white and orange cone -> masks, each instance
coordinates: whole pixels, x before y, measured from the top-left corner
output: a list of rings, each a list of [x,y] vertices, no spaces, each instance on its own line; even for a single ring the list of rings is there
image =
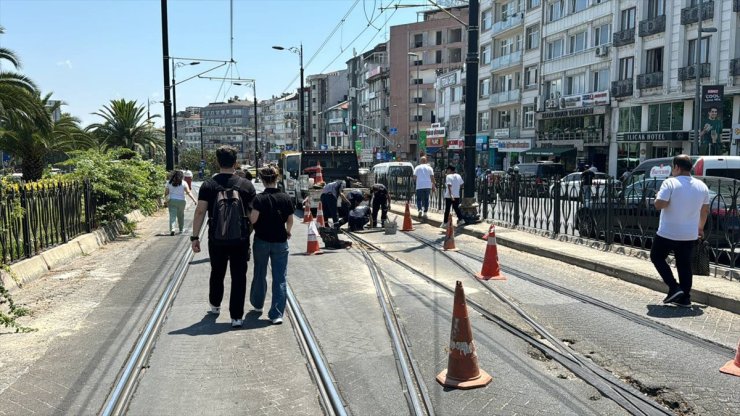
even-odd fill
[[[492,223],[487,233],[483,234],[484,235],[480,238],[487,241],[490,235],[494,230],[494,226]]]
[[[720,372],[727,374],[736,376],[740,377],[740,340],[738,346],[734,360],[728,361],[724,366],[720,368]]]
[[[319,184],[324,183],[323,175],[322,172],[322,168],[320,164],[321,163],[317,161],[317,163],[316,168],[317,168],[314,179],[314,184]]]
[[[307,250],[306,255],[313,255],[324,254],[320,249],[318,239],[318,230],[316,229],[316,225],[312,220],[308,227],[307,242]]]
[[[304,214],[303,223],[305,224],[310,223],[314,220],[313,219],[311,212],[310,201],[307,197],[304,201]]]
[[[401,231],[413,231],[414,229],[411,218],[409,202],[407,201],[405,206],[405,210],[403,223]]]
[[[321,227],[325,227],[325,221],[323,213],[323,207],[321,202],[319,202],[317,209],[317,216],[316,220],[317,224]]]
[[[452,225],[452,214],[450,213],[448,217],[446,233],[445,236],[443,246],[444,251],[457,251],[454,238],[454,231]]]
[[[491,225],[488,236],[486,249],[482,268],[480,273],[476,273],[475,275],[478,279],[485,280],[506,280],[506,277],[501,274],[498,258],[496,240],[494,225]]]

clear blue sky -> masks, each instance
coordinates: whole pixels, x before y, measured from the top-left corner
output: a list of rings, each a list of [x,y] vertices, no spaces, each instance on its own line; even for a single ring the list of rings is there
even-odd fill
[[[7,32],[0,36],[0,46],[14,50],[23,62],[21,72],[33,79],[44,93],[53,92],[55,98],[67,102],[64,110],[80,118],[84,126],[99,119],[92,114],[114,98],[136,99],[140,102],[163,99],[163,75],[160,0],[0,0],[0,24]],[[237,63],[228,75],[225,66],[208,74],[218,77],[230,76],[256,79],[258,100],[298,87],[299,55],[271,49],[271,45],[296,46],[303,41],[305,75],[344,69],[354,47],[360,53],[387,39],[389,26],[414,22],[421,7],[385,10],[379,18],[380,5],[398,4],[398,0],[360,0],[343,24],[317,55],[317,51],[353,4],[355,0],[234,0],[234,31],[233,56]],[[230,2],[226,0],[168,0],[170,56],[226,60],[230,59]],[[194,79],[177,86],[177,107],[200,106],[235,95],[252,98],[251,87],[223,85],[220,81]],[[200,65],[177,68],[177,79],[181,80],[210,68],[204,61]],[[380,32],[370,26],[353,44],[349,43],[369,25],[363,7]],[[163,114],[163,105],[152,103],[152,113]],[[425,4],[424,0],[401,0],[400,4]],[[5,64],[3,70],[11,69]]]

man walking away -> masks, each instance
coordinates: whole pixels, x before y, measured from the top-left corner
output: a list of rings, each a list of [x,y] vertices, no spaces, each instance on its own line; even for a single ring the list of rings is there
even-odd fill
[[[663,302],[683,307],[691,307],[690,293],[692,281],[691,258],[695,240],[704,235],[703,231],[709,210],[709,195],[707,185],[691,176],[692,162],[688,155],[683,154],[673,158],[672,177],[664,180],[656,196],[654,204],[657,210],[661,210],[658,230],[651,249],[650,257],[656,269],[668,287],[668,293]],[[666,259],[670,251],[673,251],[680,284],[676,282]]]
[[[338,198],[342,198],[345,202],[349,203],[343,193],[345,186],[345,179],[340,179],[327,184],[324,187],[320,198],[324,215],[326,219],[332,219],[334,225],[338,223]]]
[[[453,207],[458,220],[458,225],[466,223],[462,218],[462,214],[459,206],[460,204],[460,191],[464,182],[461,176],[455,172],[455,167],[452,165],[448,165],[446,172],[447,172],[445,180],[445,207],[443,223],[440,228],[446,228],[448,224],[450,211],[450,207]]]
[[[373,228],[377,227],[377,222],[378,212],[382,209],[381,220],[381,226],[384,226],[387,219],[387,215],[389,204],[389,195],[386,187],[381,184],[374,184],[370,189],[372,200],[372,226]]]
[[[583,202],[584,206],[590,206],[591,202],[592,188],[593,181],[595,174],[588,164],[584,166],[584,170],[581,174],[581,186]]]
[[[200,252],[200,242],[198,238],[205,214],[208,213],[208,244],[211,269],[209,284],[209,298],[210,306],[209,313],[219,314],[224,292],[224,278],[228,264],[231,274],[231,287],[229,308],[232,327],[241,327],[243,322],[245,296],[246,292],[246,277],[250,246],[249,242],[250,226],[248,219],[248,212],[256,193],[251,182],[236,175],[234,167],[237,156],[237,150],[230,146],[220,146],[216,152],[220,172],[204,182],[200,189],[197,206],[193,222],[192,249],[195,253]]]
[[[422,216],[426,218],[429,207],[429,200],[431,192],[435,185],[434,173],[432,168],[427,163],[427,157],[421,157],[419,165],[416,166],[414,170],[414,177],[416,184],[416,203],[418,211],[418,217],[421,218]]]

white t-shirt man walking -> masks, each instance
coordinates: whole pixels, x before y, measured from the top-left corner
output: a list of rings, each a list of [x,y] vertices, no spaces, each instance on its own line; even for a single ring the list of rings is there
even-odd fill
[[[464,223],[462,217],[462,213],[460,209],[461,193],[461,188],[464,182],[461,176],[455,172],[456,168],[452,165],[447,166],[447,174],[445,180],[445,191],[444,195],[445,199],[445,204],[444,221],[441,228],[447,227],[447,222],[450,221],[449,215],[451,206],[453,208],[458,219],[458,224]]]
[[[416,184],[416,204],[418,211],[418,217],[426,217],[429,207],[429,201],[430,195],[435,186],[434,171],[427,163],[427,157],[421,157],[420,162],[414,169],[414,177]]]

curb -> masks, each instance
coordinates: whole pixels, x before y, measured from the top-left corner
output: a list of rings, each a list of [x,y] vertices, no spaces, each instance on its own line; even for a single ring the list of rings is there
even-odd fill
[[[606,275],[660,292],[665,292],[665,285],[663,281],[653,276],[642,273],[638,271],[622,269],[614,266],[597,262],[571,253],[545,248],[523,243],[509,239],[503,233],[496,235],[497,243],[512,249],[563,262]],[[725,296],[724,292],[719,290],[715,292],[692,288],[691,293],[692,301],[731,312],[740,314],[740,299],[735,299]],[[555,239],[561,242],[573,244],[577,241],[584,247],[617,253],[621,252],[623,256],[634,252],[633,258],[649,259],[649,255],[645,256],[641,250],[635,251],[628,247],[622,247],[606,250],[604,245],[599,243],[589,244],[582,244],[587,241],[579,238]],[[464,227],[459,229],[459,233],[479,238],[486,233]],[[439,226],[441,221],[427,217],[425,223],[435,226]],[[404,211],[391,207],[388,211],[401,216],[405,215]],[[508,229],[516,230],[515,228],[504,227]]]
[[[0,283],[11,293],[19,289],[25,284],[32,282],[46,273],[69,263],[76,258],[90,254],[123,234],[125,227],[125,222],[137,222],[146,218],[138,209],[125,216],[125,220],[117,220],[92,232],[78,236],[66,243],[53,247],[38,254],[33,257],[19,261],[9,266],[10,272],[4,270],[0,271]]]

